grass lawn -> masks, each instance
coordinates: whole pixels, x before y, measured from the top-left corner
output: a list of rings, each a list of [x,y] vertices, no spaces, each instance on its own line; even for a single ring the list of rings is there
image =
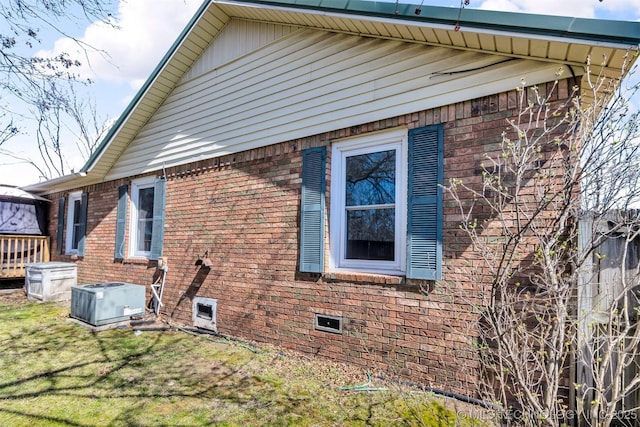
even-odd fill
[[[342,388],[363,383],[367,377],[364,371],[322,359],[315,360],[282,352],[274,348],[222,340],[210,335],[193,335],[179,331],[144,331],[136,334],[130,327],[94,333],[69,319],[68,305],[52,303],[41,304],[28,302],[14,293],[11,299],[0,293],[0,426],[228,426],[379,426],[402,425],[451,426],[478,426],[483,424],[470,418],[456,415],[460,408],[473,411],[479,409],[460,406],[457,401],[439,399],[432,395],[377,382],[374,386],[388,389],[374,392],[360,392]]]

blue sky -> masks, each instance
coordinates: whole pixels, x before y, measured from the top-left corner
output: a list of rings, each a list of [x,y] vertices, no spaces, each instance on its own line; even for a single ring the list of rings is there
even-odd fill
[[[96,101],[99,118],[116,120],[199,6],[203,0],[117,0],[118,7],[113,12],[114,22],[120,29],[114,29],[100,23],[93,23],[77,19],[62,23],[66,31],[103,52],[78,52],[77,46],[70,40],[62,38],[56,33],[43,31],[41,45],[36,47],[33,53],[44,54],[55,54],[63,51],[71,53],[76,52],[83,60],[83,66],[78,70],[83,77],[91,78],[95,83],[87,89],[87,94]],[[640,21],[640,0],[482,0],[470,0],[469,8],[605,19]],[[36,170],[0,153],[0,184],[25,185],[39,181]],[[22,124],[25,132],[2,147],[26,157],[37,158],[37,153],[32,132],[33,124],[26,117]],[[460,7],[460,2],[445,0],[424,0],[424,6]],[[84,158],[72,154],[78,150],[69,149],[68,166],[77,170],[84,164]],[[420,0],[404,1],[402,3],[420,3]]]

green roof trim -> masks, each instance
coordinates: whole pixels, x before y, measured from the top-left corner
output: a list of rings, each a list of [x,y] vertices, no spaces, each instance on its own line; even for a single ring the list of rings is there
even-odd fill
[[[632,22],[542,15],[508,12],[503,12],[464,8],[460,14],[459,8],[431,6],[420,6],[412,4],[357,0],[229,0],[228,3],[243,4],[255,4],[283,8],[291,8],[384,18],[393,20],[439,24],[454,27],[458,22],[463,32],[465,27],[470,28],[545,36],[566,37],[588,41],[605,43],[628,44],[636,47],[640,46],[640,22]]]

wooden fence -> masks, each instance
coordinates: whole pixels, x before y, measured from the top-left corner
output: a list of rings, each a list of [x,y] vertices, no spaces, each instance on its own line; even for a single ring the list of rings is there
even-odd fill
[[[46,262],[50,261],[49,236],[17,235],[0,235],[0,279],[17,278],[21,278],[25,277],[25,265],[29,263]]]
[[[578,316],[582,327],[578,338],[580,346],[584,349],[584,360],[578,360],[576,375],[578,383],[594,387],[592,367],[587,361],[608,349],[607,335],[611,320],[609,316],[612,311],[627,310],[632,323],[638,321],[636,308],[640,305],[640,238],[635,235],[635,223],[627,228],[623,227],[613,234],[609,228],[620,219],[612,214],[612,222],[602,220],[596,223],[592,220],[584,220],[580,222],[579,247],[588,249],[598,233],[608,236],[582,267],[578,287]],[[621,416],[633,416],[635,420],[640,419],[640,387],[636,386],[633,392],[626,395],[619,403],[616,408]],[[640,374],[640,353],[634,353],[636,360],[623,370],[616,387],[628,386],[631,382],[635,382]],[[615,351],[611,353],[610,370],[617,366],[619,355]],[[587,408],[595,396],[589,391],[585,400]],[[610,382],[607,387],[614,387],[612,375]],[[634,210],[631,214],[639,216]],[[619,345],[625,345],[622,340]]]

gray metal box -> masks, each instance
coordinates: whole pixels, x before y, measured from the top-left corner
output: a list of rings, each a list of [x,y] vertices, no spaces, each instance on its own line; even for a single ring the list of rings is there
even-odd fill
[[[25,277],[25,291],[29,299],[38,299],[44,301],[65,301],[70,299],[71,295],[71,287],[77,284],[77,267],[75,263],[53,262],[43,262],[26,264],[25,268],[26,272]]]
[[[72,286],[71,291],[71,317],[96,326],[128,320],[135,315],[143,315],[145,310],[145,286],[119,282],[110,282],[80,286]]]

